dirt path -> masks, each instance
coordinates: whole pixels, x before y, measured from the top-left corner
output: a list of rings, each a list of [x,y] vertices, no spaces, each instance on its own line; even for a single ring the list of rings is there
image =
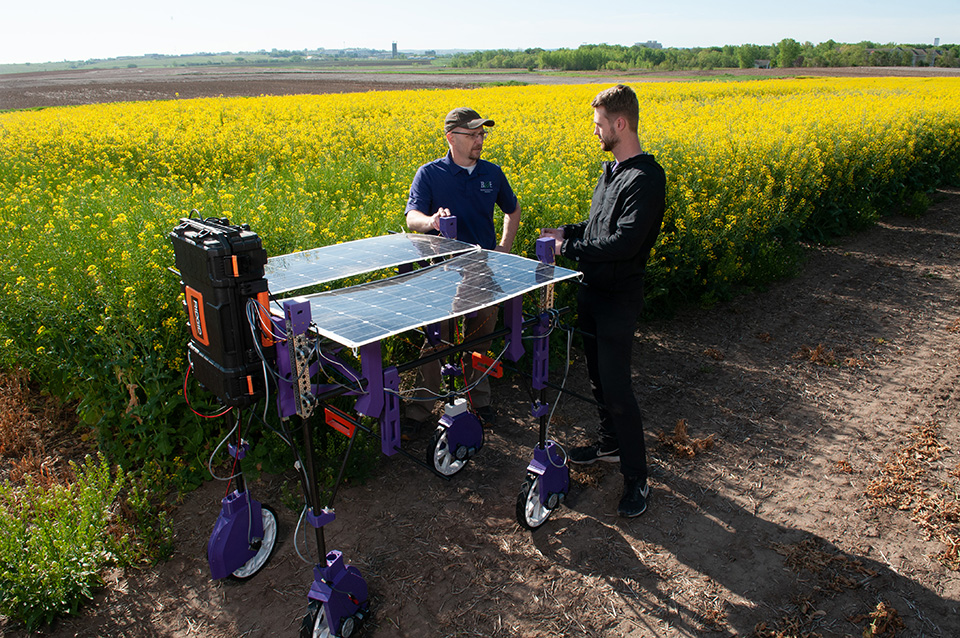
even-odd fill
[[[368,580],[374,614],[360,635],[370,638],[465,636],[502,637],[861,636],[873,617],[906,624],[902,636],[957,636],[960,629],[960,575],[938,559],[960,536],[957,508],[960,480],[957,382],[960,377],[960,245],[960,190],[941,191],[939,200],[921,220],[896,217],[832,247],[812,247],[799,277],[715,308],[690,310],[668,321],[641,325],[634,349],[635,387],[642,401],[654,470],[650,510],[637,520],[614,516],[621,482],[614,466],[575,472],[570,502],[534,533],[519,528],[514,517],[515,498],[536,433],[525,390],[507,381],[495,385],[503,417],[476,461],[447,483],[400,457],[383,461],[374,480],[340,491],[337,520],[327,528],[328,548],[340,549]],[[52,638],[105,636],[256,637],[297,635],[312,569],[298,558],[292,535],[297,515],[280,505],[282,486],[296,487],[291,476],[261,481],[253,489],[281,512],[284,528],[278,553],[263,572],[244,584],[210,581],[204,548],[219,506],[223,484],[207,483],[174,512],[177,550],[172,560],[153,571],[118,573],[92,605],[44,634]],[[579,443],[594,420],[592,409],[572,400],[560,405],[555,437],[565,445]],[[671,433],[682,418],[694,438],[714,437],[714,447],[681,459],[656,434]],[[574,390],[585,392],[585,372],[578,356],[568,381]],[[301,552],[313,557],[314,549],[300,538]]]

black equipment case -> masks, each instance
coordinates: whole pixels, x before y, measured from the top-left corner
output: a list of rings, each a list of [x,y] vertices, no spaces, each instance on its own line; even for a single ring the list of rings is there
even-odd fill
[[[207,389],[216,394],[223,404],[231,406],[249,405],[262,397],[265,391],[262,364],[247,316],[247,301],[254,298],[267,308],[268,292],[264,271],[267,256],[259,237],[246,225],[231,225],[227,219],[181,218],[181,223],[170,233],[191,333],[188,352],[194,376]]]

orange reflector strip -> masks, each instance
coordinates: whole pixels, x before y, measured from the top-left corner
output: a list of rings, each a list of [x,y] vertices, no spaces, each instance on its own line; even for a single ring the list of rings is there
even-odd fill
[[[246,378],[247,380],[248,392],[249,396],[254,394],[254,388],[252,378],[253,377],[248,375]]]
[[[327,424],[334,429],[340,432],[349,438],[352,438],[355,432],[356,426],[347,416],[327,406],[325,409],[325,419]]]
[[[235,277],[239,277],[239,270],[238,259],[236,255],[231,256],[233,275]]]
[[[472,366],[477,370],[484,372],[489,371],[489,376],[496,378],[501,378],[503,373],[502,365],[499,361],[494,368],[489,368],[494,361],[493,359],[479,352],[472,352]]]

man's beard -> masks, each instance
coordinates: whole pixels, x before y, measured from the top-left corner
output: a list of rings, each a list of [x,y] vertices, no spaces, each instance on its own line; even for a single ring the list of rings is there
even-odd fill
[[[619,141],[619,137],[605,138],[600,135],[601,150],[608,152],[612,152],[617,145]]]

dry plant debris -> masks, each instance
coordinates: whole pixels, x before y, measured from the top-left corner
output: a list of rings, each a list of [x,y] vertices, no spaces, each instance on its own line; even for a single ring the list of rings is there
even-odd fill
[[[715,445],[715,435],[711,433],[708,437],[700,439],[691,438],[688,433],[687,423],[685,419],[679,419],[675,426],[673,434],[666,434],[663,430],[658,434],[658,438],[661,444],[669,449],[677,456],[681,458],[692,458],[698,454],[710,449]]]
[[[784,616],[771,628],[766,621],[759,623],[750,638],[823,638],[823,634],[810,630],[812,623],[824,613],[818,611],[811,600],[805,596],[801,596],[797,602],[797,612],[791,615]]]
[[[806,570],[818,576],[823,590],[836,592],[860,587],[863,583],[877,575],[875,571],[867,568],[858,560],[853,559],[830,547],[825,546],[819,539],[808,538],[797,543],[789,544],[772,544],[772,548],[784,557],[784,563],[788,568],[797,573]]]
[[[15,484],[22,483],[26,476],[31,476],[36,483],[42,487],[69,482],[74,478],[63,450],[51,450],[47,448],[61,444],[68,447],[77,447],[73,435],[62,435],[75,426],[76,420],[72,413],[54,398],[43,395],[30,385],[28,374],[23,369],[0,374],[0,480],[8,480]],[[83,458],[83,452],[68,457],[78,459]]]
[[[724,356],[723,352],[718,349],[714,348],[707,348],[703,354],[717,361],[721,361],[724,360]]]
[[[893,457],[880,467],[879,475],[870,482],[866,493],[879,505],[909,512],[911,518],[930,538],[939,540],[947,547],[935,557],[951,570],[960,570],[960,502],[955,495],[960,493],[960,484],[937,480],[931,471],[932,465],[950,448],[939,440],[941,425],[932,421],[914,427],[907,441],[894,452]],[[946,473],[953,478],[959,478],[957,472]]]
[[[808,361],[817,365],[850,368],[861,368],[866,366],[866,362],[861,358],[853,356],[841,356],[835,350],[826,348],[823,344],[819,344],[814,348],[804,345],[791,357],[796,360]],[[841,352],[846,348],[840,348]]]
[[[837,365],[837,357],[833,350],[825,348],[823,344],[818,344],[815,348],[811,348],[803,344],[798,352],[793,355],[793,359],[807,361],[820,365],[833,366]]]
[[[896,609],[886,601],[880,601],[877,606],[870,614],[861,615],[850,619],[851,622],[858,624],[866,620],[870,621],[862,634],[863,638],[895,637],[906,626]]]
[[[854,474],[854,469],[848,460],[844,459],[840,459],[835,462],[834,467],[834,472],[841,474]]]

